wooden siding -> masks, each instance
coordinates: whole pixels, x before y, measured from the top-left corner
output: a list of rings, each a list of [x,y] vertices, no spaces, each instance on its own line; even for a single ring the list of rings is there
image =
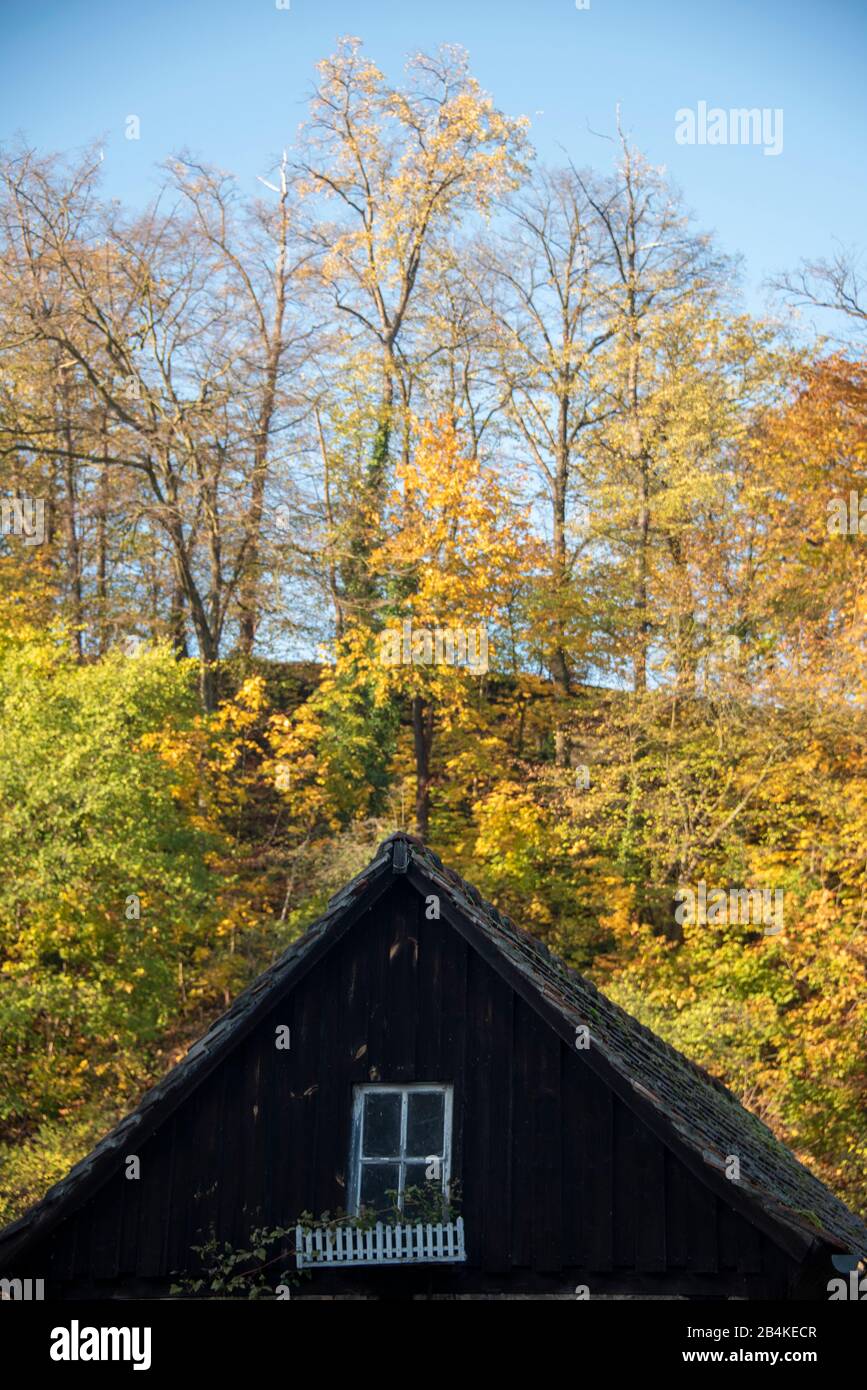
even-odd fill
[[[157,1131],[136,1149],[143,1174],[138,1182],[124,1178],[124,1153],[118,1153],[117,1173],[79,1212],[67,1218],[30,1263],[54,1291],[162,1286],[190,1263],[188,1250],[213,1225],[219,1239],[239,1246],[255,1224],[292,1226],[301,1214],[346,1207],[352,1089],[357,1082],[429,1082],[454,1084],[453,1172],[459,1181],[468,1262],[458,1270],[316,1272],[313,1280],[343,1279],[343,1287],[375,1292],[387,1289],[389,1276],[427,1280],[423,1288],[515,1292],[587,1283],[593,1291],[783,1294],[793,1263],[690,1172],[503,980],[446,921],[427,921],[423,899],[399,878],[389,893],[338,942]],[[292,1030],[288,1052],[274,1046],[278,1024]]]

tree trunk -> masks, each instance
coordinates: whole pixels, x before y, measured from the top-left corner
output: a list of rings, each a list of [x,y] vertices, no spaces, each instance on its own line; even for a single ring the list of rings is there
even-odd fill
[[[647,691],[649,646],[648,587],[649,510],[646,463],[642,462],[642,482],[638,521],[639,539],[639,551],[637,559],[637,576],[635,600],[637,630],[634,663],[634,688],[637,693]]]
[[[181,586],[187,601],[199,651],[200,672],[199,677],[199,693],[205,713],[213,713],[217,703],[217,674],[216,665],[219,656],[218,643],[219,628],[210,624],[206,609],[192,572],[181,525],[174,517],[166,527],[173,543]]]
[[[390,450],[394,401],[394,372],[387,355],[380,404],[370,461],[366,470],[361,498],[350,524],[347,560],[344,569],[343,591],[347,608],[357,616],[371,615],[377,595],[376,576],[371,572],[370,555],[377,542],[378,521],[382,513]],[[376,520],[371,525],[371,514]]]
[[[185,616],[185,605],[184,592],[181,584],[176,579],[172,587],[170,605],[169,625],[173,650],[179,659],[186,659],[189,655]]]
[[[73,444],[69,381],[61,373],[62,414],[63,430],[66,452],[64,463],[64,473],[66,496],[66,533],[67,567],[73,628],[72,641],[73,652],[78,662],[83,661],[83,615],[80,550],[77,529],[77,506],[74,452]]]
[[[252,656],[256,632],[260,617],[259,571],[265,491],[268,471],[270,433],[275,409],[277,386],[283,346],[283,335],[286,301],[286,252],[289,223],[287,206],[288,186],[286,175],[286,154],[281,169],[280,220],[280,244],[274,275],[275,297],[271,329],[263,344],[266,354],[264,391],[257,424],[247,539],[246,574],[241,588],[239,645],[242,653],[248,657]]]
[[[412,703],[412,715],[416,770],[416,804],[415,809],[416,831],[420,839],[426,841],[428,836],[430,807],[430,762],[433,738],[434,720],[433,706],[424,702],[420,696],[414,696]]]
[[[568,470],[568,448],[565,432],[568,421],[568,401],[563,397],[560,407],[560,438],[553,496],[553,648],[550,660],[551,675],[560,696],[565,700],[571,693],[572,681],[567,653],[563,610],[567,595],[568,576],[567,569],[568,564],[566,534],[566,494]],[[555,732],[555,759],[557,767],[567,767],[569,759],[569,740],[565,728],[558,727]]]
[[[99,477],[97,513],[97,549],[96,568],[98,655],[103,656],[107,650],[109,637],[107,574],[107,522],[108,500],[108,480],[107,465],[101,465]],[[103,453],[108,453],[106,444]]]

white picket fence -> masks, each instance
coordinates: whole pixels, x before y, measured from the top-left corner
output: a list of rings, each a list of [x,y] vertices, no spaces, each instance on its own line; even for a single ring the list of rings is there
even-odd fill
[[[296,1247],[297,1267],[383,1265],[406,1264],[457,1263],[466,1261],[463,1218],[459,1217],[454,1221],[443,1223],[387,1224],[379,1223],[369,1228],[350,1226],[312,1230],[296,1225]]]

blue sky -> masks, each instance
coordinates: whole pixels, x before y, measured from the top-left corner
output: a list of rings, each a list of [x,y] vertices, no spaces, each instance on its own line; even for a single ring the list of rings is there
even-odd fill
[[[469,49],[474,73],[506,111],[531,117],[533,141],[542,158],[606,165],[612,147],[590,131],[611,133],[618,100],[626,127],[655,163],[665,164],[704,228],[716,229],[723,250],[744,253],[749,307],[762,308],[762,278],[807,256],[829,255],[837,245],[864,246],[867,221],[865,62],[867,55],[867,10],[864,0],[658,0],[590,0],[590,10],[577,10],[574,0],[394,0],[291,0],[291,9],[278,10],[272,0],[2,0],[2,57],[0,61],[0,140],[19,132],[42,149],[69,149],[105,136],[105,185],[111,195],[140,204],[153,189],[155,164],[182,147],[237,173],[251,189],[302,119],[316,60],[332,50],[338,34],[358,34],[378,64],[397,77],[408,53],[446,41]],[[753,146],[683,146],[675,142],[675,111],[702,101],[717,107],[783,108],[785,146],[776,158]],[[124,139],[124,122],[131,113],[141,118],[141,140]]]

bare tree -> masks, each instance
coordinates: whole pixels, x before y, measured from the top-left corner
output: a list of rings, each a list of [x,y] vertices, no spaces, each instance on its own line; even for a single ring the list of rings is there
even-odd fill
[[[11,314],[6,340],[11,347],[24,341],[64,367],[67,397],[73,389],[88,403],[77,428],[57,439],[56,423],[46,414],[14,422],[0,446],[134,472],[141,487],[140,510],[170,541],[174,580],[190,615],[200,659],[202,700],[209,710],[216,704],[216,665],[232,604],[257,567],[268,444],[273,423],[278,373],[284,357],[283,301],[274,320],[251,345],[248,313],[258,302],[240,256],[231,257],[228,237],[203,220],[189,194],[174,181],[142,216],[129,220],[99,202],[96,189],[99,162],[92,157],[68,173],[27,151],[4,164],[2,218],[4,291]],[[216,197],[207,185],[196,190],[196,198]],[[278,281],[285,287],[285,262]]]
[[[790,302],[799,307],[805,306],[838,312],[846,317],[860,334],[867,329],[867,285],[856,253],[838,250],[831,260],[805,261],[793,272],[782,274],[771,281],[771,287],[784,295]]]
[[[260,180],[276,197],[276,206],[241,201],[235,179],[185,157],[171,163],[176,185],[191,206],[199,235],[214,257],[219,293],[232,303],[234,329],[230,341],[234,361],[226,364],[226,380],[232,379],[232,398],[238,420],[233,447],[249,454],[249,490],[238,557],[242,574],[238,596],[239,648],[246,655],[251,655],[260,618],[266,496],[275,448],[289,436],[305,414],[302,373],[317,331],[309,315],[309,268],[314,252],[298,238],[296,226],[296,202],[288,174],[288,157],[285,151],[275,175],[276,181]]]
[[[662,444],[657,413],[648,407],[666,374],[664,355],[660,350],[668,324],[677,332],[678,315],[687,309],[698,312],[719,294],[726,262],[714,253],[709,236],[694,232],[679,199],[660,171],[651,166],[619,129],[620,157],[613,177],[599,180],[576,174],[601,231],[609,273],[600,286],[604,311],[611,337],[604,393],[612,428],[599,435],[608,458],[609,486],[634,500],[634,518],[625,533],[621,525],[619,544],[630,551],[633,571],[631,641],[633,686],[638,692],[647,689],[652,629],[650,588],[653,496],[665,483],[658,456]]]
[[[583,186],[572,171],[538,171],[526,191],[507,204],[508,227],[493,244],[478,246],[479,293],[487,308],[497,344],[497,369],[508,417],[539,478],[549,511],[551,560],[544,601],[550,617],[550,632],[540,643],[553,678],[563,696],[570,693],[574,677],[574,634],[569,633],[574,559],[584,537],[572,525],[574,508],[586,497],[586,477],[582,475],[582,435],[605,418],[606,409],[596,378],[594,358],[614,334],[600,293],[606,248]]]

